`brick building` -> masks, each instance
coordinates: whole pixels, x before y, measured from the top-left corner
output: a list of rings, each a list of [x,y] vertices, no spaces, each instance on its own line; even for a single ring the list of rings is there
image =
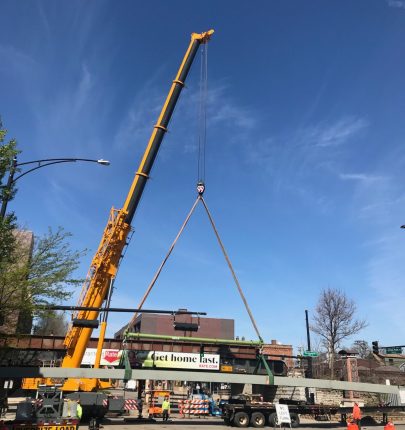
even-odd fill
[[[173,336],[205,337],[206,338],[223,339],[234,340],[234,319],[205,318],[188,315],[177,315],[177,316],[158,314],[141,314],[137,316],[132,332]],[[117,339],[122,338],[127,326],[124,326],[113,336]],[[189,330],[191,328],[198,328],[198,331]]]
[[[139,314],[131,331],[136,333],[151,334],[173,336],[181,336],[198,337],[214,339],[221,339],[234,340],[235,324],[233,319],[211,318],[202,317],[198,318],[191,315],[181,315],[174,317],[172,315],[152,314]],[[293,368],[294,364],[292,357],[293,353],[293,349],[292,345],[285,345],[275,340],[271,340],[270,344],[264,344],[263,353],[274,359],[283,359],[289,368]],[[127,327],[126,325],[113,335],[115,339],[122,339]],[[190,331],[186,329],[189,324],[198,326],[198,331]],[[186,328],[183,330],[175,329],[175,325],[181,328]]]
[[[292,357],[293,353],[293,349],[292,345],[286,345],[282,344],[276,340],[271,340],[271,344],[264,344],[263,349],[263,353],[267,355],[273,359],[280,359],[284,360],[290,370],[294,367],[294,362]]]

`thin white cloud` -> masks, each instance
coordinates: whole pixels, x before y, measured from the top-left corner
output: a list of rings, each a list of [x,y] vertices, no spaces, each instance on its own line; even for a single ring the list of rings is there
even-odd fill
[[[32,71],[36,69],[38,65],[34,59],[29,55],[24,52],[17,49],[10,45],[0,45],[0,57],[8,61],[0,61],[0,69],[4,72],[11,75],[19,74],[19,76],[25,78],[27,69],[28,70]]]
[[[210,119],[213,124],[218,123],[223,124],[227,124],[231,126],[235,126],[239,128],[247,129],[251,129],[255,126],[257,122],[255,118],[251,115],[249,111],[240,107],[226,100],[222,100],[222,104],[219,104],[219,108],[218,108]],[[217,103],[220,101],[218,99]]]
[[[90,145],[95,145],[90,140],[86,134],[91,125],[95,112],[96,99],[97,95],[94,90],[95,84],[95,80],[86,64],[84,62],[80,67],[80,73],[77,79],[66,85],[61,90],[59,94],[50,99],[43,95],[39,95],[39,99],[35,103],[33,107],[36,111],[38,134],[38,142],[53,142],[53,148],[65,146],[66,140],[70,140],[69,146],[73,154],[79,154],[83,153],[83,142],[86,141],[86,150],[88,150]],[[74,139],[71,139],[71,134],[73,128],[75,130]]]
[[[303,139],[319,147],[330,147],[342,145],[349,141],[355,135],[368,126],[368,122],[362,118],[347,117],[328,124],[319,124],[313,127],[308,128],[303,134]]]
[[[382,207],[389,208],[393,208],[397,205],[400,205],[397,207],[400,207],[405,204],[405,195],[400,196],[392,199],[386,198],[383,199],[378,201],[379,202],[369,204],[362,207],[361,210],[362,211],[366,212],[379,210]]]
[[[94,85],[94,80],[86,64],[82,64],[82,71],[81,78],[79,82],[75,96],[75,104],[74,102],[75,109],[78,113],[82,109],[86,102],[90,98],[90,93]]]
[[[361,173],[354,173],[350,174],[344,173],[340,173],[339,176],[340,179],[346,181],[358,181],[367,185],[375,182],[380,181],[386,180],[386,177],[367,174]]]
[[[39,20],[42,24],[42,26],[48,38],[51,37],[52,32],[51,29],[47,15],[46,11],[43,4],[41,2],[37,2],[36,4],[38,9]]]
[[[405,9],[405,1],[401,0],[388,0],[387,3],[389,7],[396,8]]]
[[[156,78],[152,78],[138,93],[134,98],[117,130],[113,141],[116,148],[126,148],[139,142],[144,145],[151,132],[160,110],[163,104],[163,95],[158,94],[157,88],[154,84]]]
[[[311,172],[316,168],[321,168],[324,170],[333,170],[337,157],[336,152],[326,150],[332,149],[345,144],[355,139],[361,131],[368,127],[368,121],[362,118],[356,117],[345,117],[326,123],[323,121],[304,128],[299,128],[284,135],[259,137],[245,136],[247,145],[248,153],[246,158],[248,162],[262,164],[271,163],[272,167],[283,164],[283,170],[290,170],[296,174],[304,170],[310,166]],[[363,179],[359,176],[347,175],[341,179]]]
[[[404,258],[403,250],[405,238],[398,225],[392,228],[391,234],[383,236],[377,246],[373,249],[374,253],[368,264],[368,281],[371,288],[377,296],[374,305],[375,314],[383,316],[384,323],[389,325],[394,332],[400,337],[405,334],[403,326],[403,303],[405,299],[405,294],[403,282],[405,275],[405,270],[403,262]]]
[[[134,98],[128,110],[115,135],[114,144],[118,147],[124,147],[138,141],[144,142],[148,138],[153,126],[162,107],[164,98],[166,94],[165,90],[159,88],[157,82],[158,74],[147,82]],[[254,113],[239,105],[227,95],[227,85],[219,85],[208,90],[207,99],[207,126],[211,134],[215,134],[216,129],[232,128],[240,133],[250,131],[256,124],[256,119]],[[199,96],[199,90],[185,91],[176,108],[173,119],[176,123],[175,130],[177,135],[183,134],[183,128],[187,127],[187,134],[190,135],[190,123],[194,122],[197,131]],[[182,139],[183,151],[192,153],[196,148],[197,142],[196,137],[189,139]],[[181,118],[181,121],[176,121],[176,118]]]
[[[302,187],[302,182],[305,177],[312,177],[315,171],[331,174],[335,175],[338,170],[339,162],[344,151],[345,145],[355,140],[360,132],[368,126],[368,122],[364,119],[359,117],[344,117],[328,122],[322,121],[304,128],[298,128],[280,135],[261,137],[257,135],[253,137],[250,133],[245,135],[243,144],[246,149],[245,160],[250,164],[258,165],[274,178],[278,189],[283,182],[290,188],[295,178],[300,178],[300,187]],[[342,174],[341,179],[372,180],[371,176],[356,174]],[[372,178],[377,181],[377,176]]]

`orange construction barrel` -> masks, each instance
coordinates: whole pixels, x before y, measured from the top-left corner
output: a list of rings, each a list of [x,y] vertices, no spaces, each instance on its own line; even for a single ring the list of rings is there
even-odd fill
[[[347,425],[347,430],[358,430],[358,428],[357,424],[352,422],[348,422]],[[389,430],[388,428],[387,430]],[[393,430],[392,428],[391,430]]]
[[[384,426],[384,430],[395,430],[395,428],[394,424],[390,421]]]

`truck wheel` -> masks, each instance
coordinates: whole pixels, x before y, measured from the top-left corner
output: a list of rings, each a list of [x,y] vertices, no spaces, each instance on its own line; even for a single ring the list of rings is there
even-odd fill
[[[230,425],[230,421],[229,417],[224,417],[223,420],[224,420],[224,424],[228,426]]]
[[[243,412],[237,412],[234,417],[234,418],[233,422],[236,427],[243,428],[248,427],[249,423],[249,417],[247,413]]]
[[[253,427],[258,428],[264,427],[265,423],[265,416],[260,412],[254,412],[252,414],[250,422]]]
[[[291,423],[291,427],[294,428],[295,428],[299,427],[300,423],[300,419],[298,414],[296,413],[290,413]]]
[[[276,426],[277,420],[277,413],[273,412],[275,413],[271,413],[268,417],[268,422],[269,426],[274,427]]]

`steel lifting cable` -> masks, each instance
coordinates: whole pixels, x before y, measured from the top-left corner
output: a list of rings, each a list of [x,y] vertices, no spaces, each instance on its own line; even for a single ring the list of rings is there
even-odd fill
[[[234,270],[232,264],[226,251],[215,224],[207,205],[202,195],[199,197],[203,204],[217,239],[222,251],[232,275],[240,295],[247,311],[253,326],[260,341],[263,342],[263,340],[260,334],[254,318],[246,299],[243,292],[238,279]]]
[[[201,201],[204,207],[212,227],[226,261],[233,277],[234,281],[256,333],[260,341],[263,342],[263,341],[252,313],[239,282],[223,243],[220,237],[212,216],[204,199],[202,193],[199,194],[187,216],[174,240],[171,245],[167,253],[155,274],[144,295],[137,309],[142,309],[143,305],[150,293],[173,250],[196,208],[197,204]],[[136,313],[127,326],[127,332],[135,323],[138,313]]]
[[[204,182],[205,178],[205,163],[206,141],[206,134],[207,114],[206,110],[208,93],[208,45],[206,44],[202,46],[201,53],[200,78],[199,112],[198,113],[198,163],[197,182]]]
[[[169,249],[169,250],[163,260],[155,274],[144,295],[141,301],[138,306],[138,309],[142,309],[143,305],[156,282],[163,268],[171,254],[178,240],[183,232],[197,205],[199,200],[199,196],[198,196],[187,216],[180,229]],[[127,326],[126,330],[129,330],[135,323],[138,313],[135,313],[133,317]]]
[[[188,223],[199,201],[202,202],[223,254],[230,270],[241,298],[243,302],[259,340],[263,343],[263,341],[252,313],[243,292],[229,257],[222,242],[212,216],[203,197],[205,186],[204,182],[205,178],[206,125],[207,123],[207,116],[206,109],[208,94],[208,61],[207,44],[202,46],[201,55],[200,84],[199,122],[198,143],[198,169],[197,188],[198,196],[170,247],[167,253],[155,274],[139,304],[137,309],[141,309],[150,293],[180,237]],[[138,313],[135,313],[133,317],[126,327],[126,332],[135,324]]]
[[[145,293],[137,309],[141,309],[158,278],[163,268],[188,222],[199,200],[199,197],[205,189],[204,183],[205,175],[205,159],[206,137],[206,128],[207,118],[206,111],[208,87],[208,45],[204,43],[201,47],[200,75],[199,92],[198,121],[198,157],[197,180],[198,184],[197,188],[199,195],[192,207],[170,248],[154,276]],[[127,330],[135,324],[138,313],[136,313],[127,326]]]

